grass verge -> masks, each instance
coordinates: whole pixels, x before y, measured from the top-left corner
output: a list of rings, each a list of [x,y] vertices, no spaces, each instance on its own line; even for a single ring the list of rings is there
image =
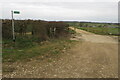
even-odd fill
[[[57,55],[64,52],[64,50],[66,50],[70,48],[71,48],[71,46],[77,41],[73,41],[66,39],[55,39],[47,41],[46,41],[39,43],[35,44],[34,42],[35,45],[32,44],[34,43],[30,41],[29,43],[29,40],[27,44],[25,39],[25,42],[21,44],[25,44],[22,46],[26,46],[24,47],[21,46],[16,48],[17,47],[11,47],[12,44],[11,41],[4,41],[4,43],[6,42],[7,47],[3,47],[3,53],[2,55],[3,59],[3,63],[6,62],[14,62],[24,60],[30,60],[30,59],[35,57],[38,56],[46,55],[46,54],[50,55],[54,56],[52,55]],[[31,44],[33,45],[29,47],[30,44]],[[19,45],[18,43],[15,44]],[[8,44],[9,43],[11,44]]]

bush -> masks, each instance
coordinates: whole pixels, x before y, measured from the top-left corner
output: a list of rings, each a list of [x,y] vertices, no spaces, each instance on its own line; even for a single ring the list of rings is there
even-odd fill
[[[6,39],[12,39],[12,25],[11,20],[3,20],[2,23],[2,37]]]
[[[43,41],[47,40],[51,38],[58,38],[62,36],[66,36],[64,35],[68,34],[68,29],[69,25],[67,23],[61,22],[56,22],[54,21],[50,22],[38,20],[16,20],[14,21],[15,25],[15,33],[16,37],[18,36],[20,37],[25,36],[28,31],[32,33],[33,37],[39,38],[38,39],[38,41]],[[12,39],[12,25],[11,20],[3,20],[3,25],[2,29],[3,28],[2,32],[3,34],[3,38],[10,39]]]

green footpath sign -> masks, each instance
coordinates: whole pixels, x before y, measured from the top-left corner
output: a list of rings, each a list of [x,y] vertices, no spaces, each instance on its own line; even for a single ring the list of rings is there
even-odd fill
[[[18,11],[14,11],[14,14],[20,14],[20,12]]]

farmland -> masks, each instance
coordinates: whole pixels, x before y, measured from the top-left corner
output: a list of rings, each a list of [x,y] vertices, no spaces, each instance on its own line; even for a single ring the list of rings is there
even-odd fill
[[[102,28],[98,27],[80,27],[79,29],[85,30],[91,32],[98,34],[105,35],[118,35],[119,34],[119,30],[118,29],[120,28],[110,28],[100,27]]]
[[[73,22],[69,23],[71,22],[67,23],[71,26],[73,26],[79,29],[80,29],[90,32],[97,34],[104,35],[119,35],[120,33],[119,34],[120,29],[120,28],[119,28],[117,23],[97,23],[83,22],[79,22],[71,23]]]

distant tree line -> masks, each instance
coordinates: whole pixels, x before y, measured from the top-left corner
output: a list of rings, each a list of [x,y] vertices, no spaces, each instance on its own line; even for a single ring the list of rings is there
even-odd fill
[[[21,36],[27,35],[26,33],[30,32],[32,33],[31,35],[41,40],[46,40],[52,38],[58,38],[62,36],[64,36],[68,34],[68,29],[69,25],[67,23],[61,22],[49,21],[33,20],[16,20],[14,21],[15,25],[15,34],[17,34]],[[12,39],[12,21],[10,20],[4,19],[6,20],[2,20],[2,37],[6,39]]]

